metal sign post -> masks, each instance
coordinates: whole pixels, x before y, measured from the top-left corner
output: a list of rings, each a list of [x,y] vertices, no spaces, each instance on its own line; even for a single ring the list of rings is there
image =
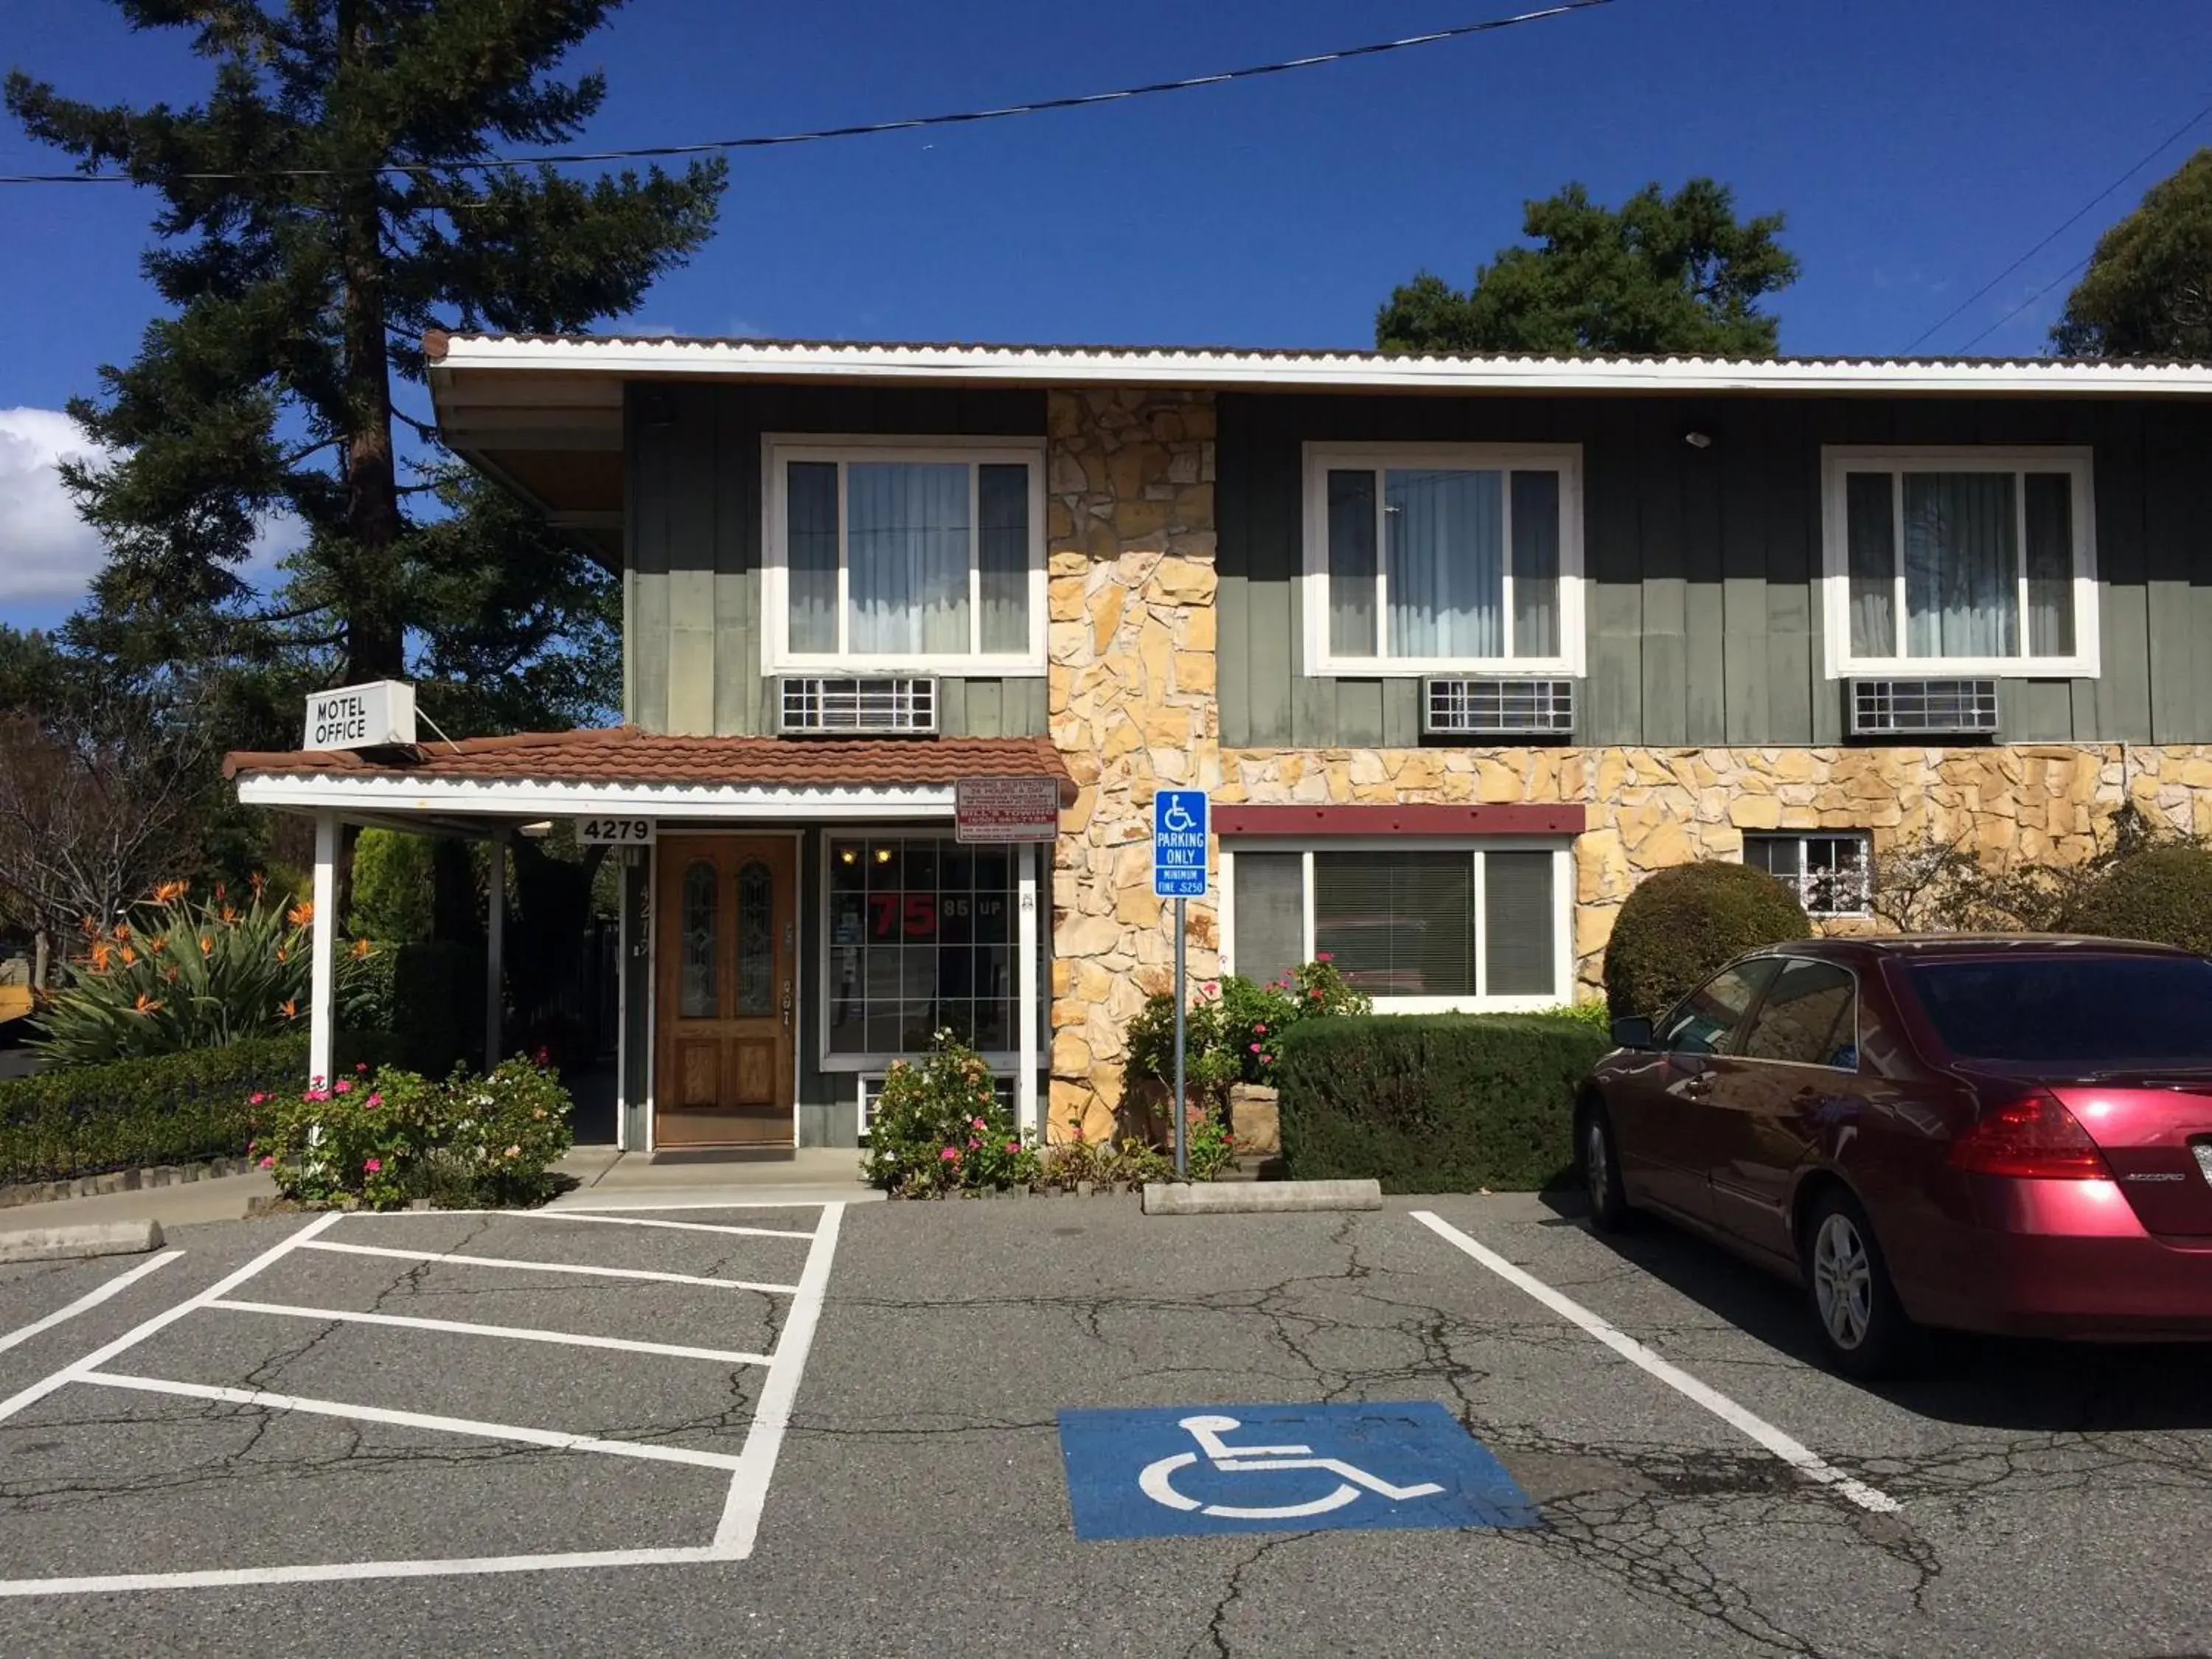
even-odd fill
[[[1208,799],[1202,790],[1161,790],[1154,797],[1152,889],[1156,896],[1175,900],[1175,986],[1176,1028],[1174,1071],[1175,1170],[1176,1180],[1188,1179],[1186,1071],[1186,901],[1206,896],[1207,881]]]

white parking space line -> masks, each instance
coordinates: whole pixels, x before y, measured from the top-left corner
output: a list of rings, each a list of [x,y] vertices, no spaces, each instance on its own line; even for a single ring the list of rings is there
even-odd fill
[[[43,1317],[0,1336],[0,1352],[6,1351],[105,1302],[145,1277],[179,1258],[185,1253],[179,1249],[164,1252],[107,1281],[87,1294]]]
[[[0,1401],[0,1420],[6,1419],[210,1303],[224,1296],[340,1219],[342,1212],[331,1212],[320,1217],[192,1297],[154,1316],[81,1358]]]
[[[738,1455],[652,1443],[613,1440],[549,1430],[297,1396],[278,1393],[94,1370],[83,1372],[74,1380],[88,1384],[252,1407],[272,1411],[294,1412],[529,1444],[552,1449],[592,1453],[731,1470],[739,1468]]]
[[[756,1407],[714,1542],[734,1559],[744,1559],[751,1553],[776,1463],[823,1304],[843,1207],[842,1203],[826,1206],[777,1343],[775,1355]]]
[[[814,1236],[811,1230],[769,1228],[636,1218],[610,1213],[548,1210],[469,1212],[465,1213],[496,1213],[520,1219],[624,1226],[750,1237],[809,1240]]]
[[[769,1355],[475,1322],[224,1298],[206,1304],[210,1308],[258,1314],[298,1317],[334,1323],[349,1322],[670,1357],[708,1360],[732,1365],[764,1366],[772,1363]]]
[[[826,1292],[843,1202],[779,1203],[823,1212],[811,1239],[807,1259],[797,1285],[766,1285],[624,1268],[605,1268],[343,1243],[320,1237],[343,1218],[339,1212],[324,1215],[201,1291],[0,1403],[0,1421],[71,1383],[416,1428],[545,1448],[713,1468],[727,1473],[732,1483],[714,1541],[700,1546],[380,1560],[0,1580],[0,1598],[733,1562],[750,1556]],[[104,1370],[107,1362],[192,1313],[214,1309],[405,1327],[765,1366],[768,1373],[744,1441],[737,1454],[707,1451],[118,1372]],[[752,1290],[793,1297],[773,1353],[758,1355],[513,1328],[259,1303],[229,1294],[292,1251],[300,1249]],[[684,1207],[724,1209],[765,1207],[717,1204]]]
[[[776,1294],[793,1294],[799,1287],[794,1285],[736,1280],[654,1271],[484,1256],[463,1253],[421,1250],[353,1243],[319,1238],[304,1242],[301,1248],[378,1257],[637,1280],[682,1284]]]
[[[1902,1507],[1899,1501],[1827,1463],[1806,1446],[1620,1330],[1611,1323],[1430,1212],[1410,1212],[1413,1218],[1494,1273],[1582,1328],[1613,1351],[1724,1421],[1813,1480],[1831,1487],[1856,1505],[1876,1513],[1893,1513]]]

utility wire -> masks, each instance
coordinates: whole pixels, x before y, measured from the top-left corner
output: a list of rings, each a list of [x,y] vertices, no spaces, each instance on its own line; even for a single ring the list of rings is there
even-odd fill
[[[1959,349],[1962,355],[2061,284],[2068,281],[2083,270],[2094,257],[2094,252],[2038,289],[2001,315]]]
[[[985,122],[1053,111],[1087,107],[1157,94],[1207,88],[1420,47],[1540,21],[1611,3],[1613,0],[1560,0],[1559,3],[1511,15],[1278,62],[1102,92],[1042,100],[992,108],[782,134],[747,137],[690,143],[435,163],[392,163],[368,168],[272,168],[239,172],[193,172],[171,175],[179,181],[216,181],[249,178],[323,178],[369,174],[424,174],[453,172],[487,173],[535,167],[671,157],[769,148]],[[0,173],[0,185],[135,183],[129,173]]]
[[[2088,214],[2212,112],[2212,104],[2207,104],[2053,230],[1912,341],[1903,354],[1907,356],[1985,296]],[[1959,349],[1964,352],[2074,272],[2069,270],[1999,318]],[[2087,258],[2073,269],[2077,271],[2088,262]]]

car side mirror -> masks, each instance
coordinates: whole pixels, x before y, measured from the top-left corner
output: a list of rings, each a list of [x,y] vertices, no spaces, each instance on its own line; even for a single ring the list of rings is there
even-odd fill
[[[1611,1037],[1615,1048],[1632,1050],[1652,1050],[1656,1046],[1653,1022],[1644,1016],[1615,1018],[1611,1024]]]

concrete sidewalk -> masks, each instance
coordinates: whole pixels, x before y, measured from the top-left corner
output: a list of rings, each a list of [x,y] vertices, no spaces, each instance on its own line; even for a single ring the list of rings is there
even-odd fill
[[[275,1196],[276,1186],[268,1175],[257,1173],[0,1208],[0,1231],[143,1220],[157,1220],[164,1228],[245,1218],[253,1199]]]
[[[860,1178],[860,1154],[855,1149],[809,1148],[741,1156],[647,1154],[592,1146],[572,1150],[558,1167],[581,1184],[552,1200],[552,1208],[602,1209],[722,1204],[804,1204],[880,1200],[885,1194],[864,1184]]]

